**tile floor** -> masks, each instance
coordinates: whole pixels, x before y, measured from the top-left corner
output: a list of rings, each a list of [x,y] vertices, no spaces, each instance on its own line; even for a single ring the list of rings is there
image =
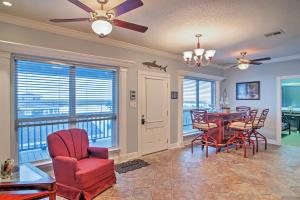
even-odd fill
[[[153,200],[210,200],[249,200],[293,200],[300,199],[300,148],[284,146],[282,147],[270,146],[267,151],[262,150],[253,157],[243,158],[242,149],[228,153],[222,152],[216,155],[212,148],[208,160],[205,155],[198,146],[192,156],[189,146],[182,149],[175,149],[149,155],[142,158],[152,164],[147,167],[123,174],[117,174],[117,184],[104,192],[94,199],[99,200]]]

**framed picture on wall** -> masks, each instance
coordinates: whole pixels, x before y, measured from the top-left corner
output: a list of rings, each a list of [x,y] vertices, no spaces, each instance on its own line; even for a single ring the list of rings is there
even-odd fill
[[[260,81],[255,81],[251,82],[242,82],[236,83],[236,100],[260,100]]]

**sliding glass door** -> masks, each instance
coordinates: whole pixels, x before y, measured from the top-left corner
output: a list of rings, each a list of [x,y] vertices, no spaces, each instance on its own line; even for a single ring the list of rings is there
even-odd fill
[[[118,113],[117,98],[117,71],[114,69],[104,69],[71,65],[57,64],[54,62],[48,62],[24,60],[16,60],[15,81],[16,123],[16,129],[18,136],[19,158],[19,163],[31,162],[49,159],[46,139],[49,134],[59,130],[76,127],[85,129],[87,131],[91,146],[113,147],[117,147],[117,117]]]
[[[184,134],[188,134],[193,132],[196,131],[192,129],[192,124],[190,116],[190,110],[193,109],[211,109],[215,107],[216,99],[215,85],[215,81],[209,80],[200,79],[189,77],[185,77],[183,81],[183,130]]]

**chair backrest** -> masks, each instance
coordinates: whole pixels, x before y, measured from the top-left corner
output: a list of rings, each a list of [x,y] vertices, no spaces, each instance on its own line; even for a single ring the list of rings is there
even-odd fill
[[[236,111],[239,112],[246,113],[242,115],[242,117],[246,117],[249,116],[251,109],[250,107],[246,106],[238,106],[237,108],[236,106]]]
[[[282,123],[288,123],[288,119],[286,115],[282,112]]]
[[[256,125],[255,123],[256,127],[260,128],[265,126],[264,125],[264,124],[267,116],[269,112],[269,109],[264,109],[261,114],[257,121]]]
[[[88,136],[85,130],[81,129],[73,128],[75,129],[61,130],[53,133],[49,135],[48,136],[47,138],[49,154],[50,154],[51,158],[58,156],[72,157],[77,159],[78,160],[88,157],[88,150],[87,150],[89,146]]]
[[[195,123],[200,124],[206,124],[209,128],[209,124],[207,112],[206,110],[198,109],[192,109],[191,111],[190,109],[191,118],[193,126],[193,128],[195,128],[194,125]]]
[[[249,111],[249,115],[247,117],[246,115],[245,122],[246,122],[245,124],[245,128],[248,124],[249,125],[253,126],[254,121],[255,121],[258,111],[257,109],[253,109]]]

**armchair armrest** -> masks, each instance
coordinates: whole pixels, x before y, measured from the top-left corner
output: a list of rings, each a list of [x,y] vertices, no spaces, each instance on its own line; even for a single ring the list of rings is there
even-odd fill
[[[94,147],[89,147],[88,150],[89,155],[92,157],[100,158],[104,159],[108,159],[108,148]]]
[[[53,166],[56,180],[67,185],[75,185],[76,181],[76,172],[78,169],[77,164],[77,160],[76,158],[60,156],[55,156],[57,157],[53,158]]]

